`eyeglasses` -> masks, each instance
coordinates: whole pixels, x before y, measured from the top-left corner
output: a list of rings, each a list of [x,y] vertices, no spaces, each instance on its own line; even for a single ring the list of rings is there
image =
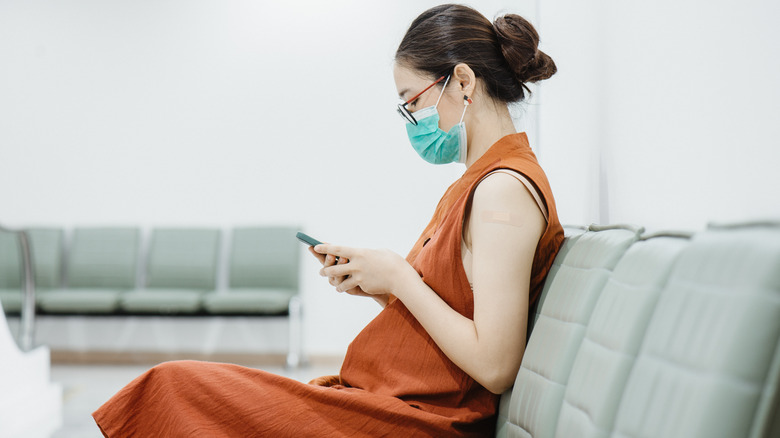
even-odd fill
[[[406,120],[414,125],[419,124],[412,114],[408,109],[407,106],[418,98],[424,93],[431,88],[446,78],[446,76],[441,76],[441,77],[417,94],[408,100],[402,103],[398,104],[397,110],[400,115]]]

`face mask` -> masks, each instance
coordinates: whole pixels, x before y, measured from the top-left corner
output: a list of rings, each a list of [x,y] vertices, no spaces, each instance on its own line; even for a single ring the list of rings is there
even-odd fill
[[[462,118],[465,116],[466,106],[459,123],[446,132],[439,128],[440,117],[436,109],[449,80],[449,76],[443,87],[442,92],[434,106],[424,108],[412,114],[419,124],[407,123],[406,127],[408,136],[412,146],[419,155],[426,161],[433,164],[445,164],[453,162],[466,163],[467,141],[465,125]]]

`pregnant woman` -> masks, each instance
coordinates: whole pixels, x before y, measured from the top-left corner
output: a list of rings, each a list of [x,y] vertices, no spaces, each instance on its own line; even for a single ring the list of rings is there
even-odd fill
[[[93,414],[104,436],[302,437],[378,437],[382,436],[477,437],[493,436],[499,395],[512,385],[524,354],[529,311],[538,299],[544,279],[564,238],[550,186],[529,145],[525,133],[516,133],[507,105],[527,98],[527,84],[548,78],[557,71],[551,58],[538,49],[539,36],[531,24],[518,15],[507,14],[492,22],[470,7],[443,4],[424,12],[412,22],[395,55],[394,78],[402,103],[398,105],[412,146],[424,160],[434,164],[465,163],[466,171],[444,194],[431,220],[405,259],[389,251],[320,244],[310,250],[324,264],[321,272],[339,292],[375,298],[384,308],[351,343],[339,374],[306,384],[259,370],[234,365],[191,361],[168,362],[154,367],[126,386]]]

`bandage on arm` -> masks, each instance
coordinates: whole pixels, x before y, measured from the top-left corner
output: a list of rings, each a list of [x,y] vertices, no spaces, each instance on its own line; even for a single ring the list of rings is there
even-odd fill
[[[507,169],[498,169],[486,175],[483,179],[495,173],[503,173],[514,177],[524,185],[536,202],[545,220],[548,221],[548,212],[537,190],[525,176],[515,171]],[[520,218],[514,216],[508,211],[485,210],[480,216],[480,220],[484,222],[519,226],[523,225]]]

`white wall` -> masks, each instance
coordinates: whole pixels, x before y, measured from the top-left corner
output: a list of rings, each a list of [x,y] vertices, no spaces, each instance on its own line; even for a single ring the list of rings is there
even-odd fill
[[[540,12],[542,38],[559,67],[559,73],[544,85],[540,135],[546,167],[551,177],[564,222],[627,222],[643,224],[649,228],[701,229],[710,221],[735,221],[766,218],[780,219],[780,173],[776,169],[780,159],[780,36],[780,3],[768,0],[663,0],[651,2],[599,1],[588,2],[568,1],[544,2]]]
[[[0,221],[9,225],[170,225],[227,227],[245,224],[296,223],[321,239],[352,245],[389,248],[405,254],[428,219],[444,188],[462,172],[460,165],[433,167],[420,160],[409,146],[401,120],[395,113],[396,94],[391,74],[392,54],[412,18],[437,1],[194,1],[0,0]],[[489,17],[506,10],[522,14],[538,25],[544,50],[554,58],[560,70],[520,112],[520,128],[528,129],[555,191],[561,220],[566,223],[633,222],[652,228],[700,229],[706,222],[778,217],[780,103],[780,13],[777,2],[753,0],[622,2],[614,0],[540,2],[487,0],[472,3]],[[303,275],[308,351],[337,355],[379,308],[369,300],[336,295],[316,274],[316,264],[307,258]]]
[[[347,0],[285,2],[181,0],[160,1],[36,0],[0,0],[0,222],[12,226],[159,225],[228,227],[249,224],[297,224],[320,239],[356,246],[387,247],[405,255],[426,223],[444,189],[464,171],[461,165],[434,167],[418,158],[408,143],[401,118],[395,112],[397,98],[391,72],[393,52],[412,19],[437,1],[369,1]],[[338,295],[316,274],[317,264],[307,257],[302,280],[306,311],[306,349],[315,354],[338,354],[379,309],[371,300]],[[514,4],[508,1],[486,0],[473,5],[490,17]]]

